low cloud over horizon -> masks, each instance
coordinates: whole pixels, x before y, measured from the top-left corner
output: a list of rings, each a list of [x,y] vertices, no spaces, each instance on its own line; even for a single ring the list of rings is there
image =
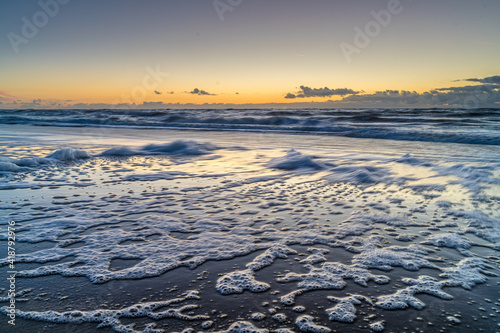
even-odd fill
[[[481,78],[468,78],[470,79],[460,80],[462,81],[477,82],[481,83],[486,84],[500,85],[500,75],[495,75],[497,76],[492,76],[480,79]]]
[[[138,109],[145,108],[149,109],[188,108],[323,108],[364,108],[368,107],[379,108],[403,108],[408,107],[412,108],[439,107],[466,108],[500,108],[500,76],[496,75],[483,78],[471,78],[452,81],[475,82],[480,84],[454,87],[437,88],[421,93],[415,91],[397,90],[386,90],[367,93],[347,88],[331,89],[327,87],[321,88],[313,88],[306,86],[300,86],[300,92],[285,94],[284,99],[324,98],[334,96],[341,96],[341,100],[307,101],[298,101],[278,103],[243,103],[239,104],[231,103],[167,103],[160,101],[146,101],[135,103],[122,103],[118,104],[100,103],[78,103],[71,100],[61,100],[51,99],[43,100],[39,98],[24,101],[4,91],[0,91],[0,102],[1,108],[8,109],[68,108],[91,109],[105,108]],[[186,93],[202,96],[216,96],[206,91],[196,88]],[[165,94],[174,94],[173,90]]]
[[[376,107],[434,107],[443,106],[461,108],[480,108],[495,107],[500,108],[500,86],[492,88],[491,86],[480,85],[478,86],[452,87],[435,89],[427,92],[420,93],[413,91],[386,90],[368,94],[346,96],[341,102],[348,104],[362,105]]]
[[[306,86],[301,85],[299,92],[293,93],[287,93],[284,98],[289,99],[301,98],[316,97],[323,97],[340,96],[351,95],[361,93],[347,88],[331,89],[327,88],[329,87],[319,88],[313,88]]]

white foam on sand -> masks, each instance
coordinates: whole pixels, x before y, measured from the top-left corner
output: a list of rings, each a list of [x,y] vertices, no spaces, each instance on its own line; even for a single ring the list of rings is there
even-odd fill
[[[238,321],[230,325],[230,327],[226,330],[218,331],[213,333],[269,333],[269,330],[265,329],[261,329],[257,327],[251,323],[246,321]]]
[[[381,308],[390,310],[403,309],[411,306],[417,309],[421,309],[425,307],[425,303],[418,299],[413,295],[417,294],[424,293],[439,297],[443,299],[452,299],[452,296],[446,293],[441,290],[444,285],[442,282],[438,282],[437,279],[427,276],[421,276],[417,279],[403,279],[403,283],[411,285],[408,287],[398,291],[394,294],[390,295],[379,296],[375,305]]]
[[[266,248],[266,243],[256,246],[250,236],[253,232],[242,224],[240,229],[227,233],[219,233],[217,229],[227,228],[227,224],[222,222],[206,223],[206,219],[201,219],[194,223],[188,224],[174,218],[167,219],[153,216],[146,216],[137,220],[141,224],[148,227],[137,231],[127,231],[120,229],[113,229],[105,231],[97,230],[90,234],[78,236],[73,229],[73,241],[83,242],[84,246],[73,248],[65,247],[66,243],[47,250],[42,250],[25,255],[21,254],[15,259],[19,262],[45,262],[59,260],[68,256],[75,256],[74,261],[62,264],[46,265],[33,269],[19,272],[19,276],[32,277],[54,274],[60,274],[64,276],[87,276],[93,283],[101,283],[114,279],[134,279],[151,276],[156,276],[166,271],[182,266],[195,267],[208,260],[215,259],[219,260],[232,258],[238,255],[250,253],[260,248]],[[53,233],[46,229],[39,235],[27,233],[27,240],[53,240],[62,234],[69,233],[68,226],[76,226],[80,220],[64,220],[67,228],[61,227],[58,220],[51,220],[31,225],[40,231],[45,226],[57,226],[61,228]],[[130,259],[143,259],[133,267],[117,271],[108,271],[109,263],[113,258]],[[87,221],[82,225],[78,225],[76,230],[82,232],[86,229],[110,222],[96,219]],[[120,245],[128,240],[143,239],[151,235],[161,235],[153,242],[147,242],[139,244]],[[189,240],[184,240],[168,236],[172,231],[192,233],[197,236]],[[80,266],[72,267],[75,263],[80,263]],[[4,258],[0,264],[7,263]],[[22,230],[31,230],[28,226]],[[118,218],[114,223],[120,223]]]
[[[379,322],[370,323],[369,326],[372,331],[377,332],[381,332],[385,330],[385,321],[377,321]]]
[[[312,316],[308,315],[303,315],[298,317],[297,318],[295,322],[295,323],[300,330],[301,332],[322,333],[327,333],[331,332],[331,329],[325,326],[322,326],[314,323],[314,319]]]
[[[275,333],[294,333],[296,332],[292,330],[287,328],[279,328],[273,331]]]
[[[93,283],[101,283],[114,279],[135,279],[158,275],[178,267],[185,266],[193,268],[209,260],[229,259],[261,249],[272,249],[250,266],[256,269],[267,265],[270,258],[280,257],[289,250],[278,250],[272,246],[277,243],[268,242],[255,242],[259,239],[273,239],[277,242],[281,240],[292,243],[311,242],[332,242],[336,237],[326,236],[326,230],[319,233],[311,229],[286,233],[280,233],[275,227],[267,226],[260,229],[254,229],[250,227],[253,223],[251,218],[233,218],[229,221],[210,220],[201,218],[193,222],[187,223],[179,219],[147,215],[137,219],[136,223],[145,227],[135,231],[126,231],[118,228],[100,231],[97,227],[104,224],[120,224],[121,218],[98,218],[89,213],[88,219],[83,215],[78,218],[60,219],[52,219],[23,226],[18,236],[22,241],[39,242],[44,240],[55,241],[61,236],[72,233],[71,243],[81,242],[82,246],[70,249],[67,239],[52,248],[25,254],[19,254],[16,258],[16,262],[42,262],[47,264],[37,268],[20,271],[17,276],[34,277],[55,274],[66,276],[87,276]],[[110,261],[115,258],[124,259],[134,258],[142,261],[132,267],[116,271],[108,271]],[[127,241],[145,238],[152,235],[159,235],[155,241],[138,244],[119,245]],[[193,236],[188,241],[169,236],[171,232],[191,233]],[[74,256],[74,261],[61,264],[50,263],[70,256]],[[142,204],[137,207],[138,214],[145,212]],[[7,258],[0,260],[0,265],[7,264]],[[95,231],[88,234],[81,234],[91,228]],[[4,231],[1,235],[5,240],[6,235]],[[75,267],[76,262],[81,265]],[[230,232],[219,232],[223,230]]]
[[[269,289],[270,285],[266,283],[256,281],[253,272],[261,269],[272,264],[276,258],[287,258],[288,254],[296,253],[296,251],[286,246],[280,245],[274,245],[262,254],[258,256],[250,263],[246,265],[248,269],[240,271],[236,271],[226,274],[217,280],[216,289],[222,294],[226,294],[241,293],[245,290],[249,290],[252,292],[263,292]]]
[[[15,292],[12,295],[12,291],[5,292],[8,295],[0,297],[0,304],[1,303],[10,303],[11,299],[13,299],[17,302],[25,302],[29,300],[30,299],[24,298],[24,295],[31,293],[34,289],[32,288],[28,288],[30,289],[25,289]],[[0,296],[4,293],[3,291],[0,291]]]
[[[375,305],[381,308],[390,310],[401,309],[411,306],[417,309],[421,309],[425,307],[424,303],[415,297],[416,294],[424,293],[448,300],[454,298],[449,294],[441,290],[445,287],[461,287],[465,289],[470,289],[477,284],[486,282],[486,276],[483,274],[488,274],[484,269],[484,265],[483,261],[477,258],[467,258],[460,261],[455,267],[445,268],[440,276],[447,279],[439,281],[435,278],[423,275],[416,279],[406,278],[402,279],[404,283],[411,286],[401,290],[398,290],[394,295],[379,296]]]
[[[496,243],[496,246],[500,246],[500,216],[493,217],[479,210],[468,211],[462,210],[448,210],[447,212],[451,215],[458,217],[466,221],[469,227],[466,230],[466,232],[476,234],[477,236],[494,243]]]
[[[304,264],[313,265],[322,262],[327,261],[327,259],[325,256],[325,254],[329,253],[329,250],[325,249],[314,248],[310,248],[306,251],[313,254],[310,255],[306,258],[300,261],[300,263]]]
[[[278,244],[273,246],[268,249],[262,254],[258,256],[250,263],[246,265],[250,270],[255,271],[259,270],[265,267],[270,265],[278,258],[284,259],[288,257],[289,254],[294,254],[298,252],[286,246]]]
[[[433,235],[427,238],[422,244],[439,246],[440,247],[445,247],[457,249],[469,249],[473,244],[467,239],[463,237],[456,233],[448,233],[444,234]]]
[[[217,282],[216,289],[222,294],[228,294],[241,293],[245,290],[249,290],[253,292],[263,292],[269,289],[270,285],[266,283],[256,281],[252,270],[248,269],[247,270],[231,272],[218,279]]]
[[[443,273],[439,276],[447,278],[443,283],[447,286],[457,287],[461,287],[465,289],[471,289],[477,284],[485,283],[487,280],[486,275],[491,275],[485,269],[485,265],[483,260],[478,258],[467,258],[462,260],[454,267],[442,268]]]
[[[90,187],[89,194],[71,187],[67,193],[49,192],[54,198],[41,204],[34,200],[27,203],[12,200],[0,202],[0,209],[8,219],[17,221],[16,236],[19,243],[53,242],[52,247],[16,255],[15,262],[24,264],[17,274],[18,279],[58,274],[64,277],[84,276],[96,284],[117,280],[133,280],[158,276],[182,267],[195,268],[205,264],[214,283],[203,291],[203,308],[199,309],[198,295],[184,296],[172,301],[140,303],[120,310],[66,311],[19,311],[19,317],[58,323],[78,323],[89,322],[121,332],[137,332],[138,328],[127,324],[131,318],[174,318],[196,323],[197,328],[218,332],[270,332],[244,320],[256,320],[261,327],[289,326],[273,330],[277,332],[292,332],[291,328],[305,332],[330,332],[330,328],[311,317],[321,308],[332,321],[351,323],[356,320],[356,306],[363,305],[368,312],[372,301],[364,294],[365,288],[391,283],[389,277],[379,272],[405,268],[404,286],[388,285],[391,294],[378,296],[375,306],[381,309],[425,308],[418,295],[425,293],[445,300],[452,297],[442,289],[453,287],[468,289],[487,281],[487,266],[475,252],[476,248],[494,251],[496,246],[483,241],[500,242],[500,227],[495,212],[498,202],[475,200],[449,189],[471,190],[473,181],[492,186],[496,184],[494,169],[443,166],[436,162],[404,155],[400,158],[365,158],[356,154],[339,156],[326,153],[319,158],[291,150],[284,156],[276,158],[278,150],[252,154],[244,150],[220,151],[227,163],[197,158],[179,158],[180,163],[164,163],[165,157],[155,155],[204,155],[219,149],[215,145],[186,140],[137,148],[115,147],[93,156],[85,151],[68,148],[58,149],[47,157],[1,158],[0,164],[7,181],[0,188],[41,188],[43,181],[63,184],[95,174],[103,182]],[[246,308],[236,317],[220,322],[206,309],[211,292],[245,307],[253,291],[273,305],[267,309]],[[432,175],[413,184],[399,169],[426,169],[428,173],[456,177],[439,184]],[[371,330],[394,329],[394,321],[368,323]],[[228,266],[222,271],[210,272],[212,261],[228,260]],[[123,268],[112,268],[115,259],[134,259],[134,264]],[[242,270],[238,265],[231,269],[231,259],[253,257]],[[420,274],[423,267],[435,270],[437,278]],[[162,332],[151,323],[146,326],[144,332]],[[23,171],[33,173],[32,178],[17,178]],[[465,233],[472,233],[484,239],[468,240]],[[44,164],[57,166],[40,176],[47,168],[38,168]],[[317,290],[335,290],[333,298]],[[6,240],[9,234],[2,229],[0,240]],[[5,267],[10,260],[2,258],[0,264]],[[436,192],[441,196],[439,201],[429,193]],[[132,158],[113,158],[109,156],[136,156]],[[435,247],[454,248],[460,252],[441,249]],[[83,163],[66,163],[77,160],[90,161]],[[456,256],[467,257],[457,262]],[[317,294],[299,296],[313,291]],[[97,188],[105,183],[106,189]]]
[[[267,316],[263,313],[259,312],[255,312],[253,313],[252,313],[250,317],[252,320],[259,321],[265,319]]]
[[[198,291],[187,291],[185,296],[165,301],[138,303],[122,309],[116,310],[99,309],[91,311],[70,311],[64,312],[48,311],[40,312],[16,310],[16,316],[20,318],[36,320],[55,323],[73,323],[77,324],[86,323],[98,323],[97,328],[111,327],[115,332],[124,333],[135,333],[146,332],[142,330],[134,330],[135,324],[131,324],[127,325],[121,322],[120,318],[142,318],[146,317],[151,319],[158,320],[165,318],[175,318],[188,321],[209,319],[208,315],[191,315],[185,312],[190,312],[200,307],[195,304],[189,304],[174,308],[171,306],[189,300],[199,300]],[[5,306],[0,309],[0,313],[9,314],[9,308]],[[153,329],[157,324],[151,323],[146,326]],[[168,332],[163,329],[156,332]],[[162,309],[159,311],[155,310]]]
[[[309,273],[305,274],[289,273],[283,277],[278,279],[278,281],[284,283],[286,282],[299,281],[298,287],[305,290],[332,289],[342,289],[346,284],[345,279],[351,279],[358,284],[366,287],[368,281],[373,281],[378,284],[384,284],[389,282],[389,278],[381,275],[373,275],[367,269],[343,264],[335,262],[328,262],[322,264],[319,268],[309,265],[305,266],[310,269]]]
[[[353,295],[348,297],[340,298],[329,296],[328,298],[330,301],[338,303],[332,308],[326,309],[326,313],[331,321],[335,321],[347,323],[352,323],[356,318],[356,311],[355,305],[360,305],[364,301],[371,305],[372,303],[370,299],[360,295]]]
[[[361,253],[354,256],[353,262],[358,265],[369,268],[376,268],[381,270],[388,271],[395,267],[402,267],[411,271],[415,271],[421,268],[439,268],[425,257],[430,252],[423,247],[413,244],[407,247],[392,246],[381,249],[370,246],[363,249]]]

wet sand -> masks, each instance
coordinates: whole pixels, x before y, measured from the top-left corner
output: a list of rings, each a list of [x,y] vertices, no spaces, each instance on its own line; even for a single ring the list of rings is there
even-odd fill
[[[19,133],[27,133],[26,126],[12,126],[3,131],[2,155],[13,161],[26,156],[44,157],[63,148],[81,149],[93,157],[59,160],[3,173],[0,193],[2,221],[15,221],[19,228],[16,233],[16,291],[31,290],[17,299],[16,327],[7,324],[8,317],[2,314],[0,326],[4,332],[77,332],[153,331],[152,322],[165,332],[237,332],[236,322],[250,322],[258,332],[301,331],[296,322],[301,316],[314,316],[314,323],[332,331],[371,332],[370,325],[383,320],[386,332],[492,332],[499,329],[500,291],[498,247],[500,222],[498,154],[492,147],[456,144],[440,144],[255,133],[61,128],[43,127],[30,128],[28,138]],[[421,291],[414,296],[426,305],[420,310],[409,304],[405,309],[382,309],[380,299],[411,287],[409,283],[427,275],[444,284],[438,289],[452,296],[451,300]],[[357,317],[351,324],[330,320],[327,311],[339,303],[327,297],[345,298],[351,295],[363,297],[355,307]],[[232,279],[229,286],[243,291],[223,294],[217,283],[225,277],[241,276],[240,271],[255,279],[245,283]],[[100,321],[76,323],[95,311],[110,314],[109,326],[97,329]],[[342,264],[345,271],[305,276],[312,271],[325,268],[328,263]],[[359,274],[387,277],[387,283],[366,282],[366,286],[354,281]],[[128,145],[133,153],[122,156],[103,154],[107,149]],[[144,310],[143,315],[126,315],[118,311],[135,306]],[[150,306],[174,299],[179,301],[153,310],[140,307],[149,302]],[[283,296],[304,288],[290,305]],[[0,268],[0,279],[7,287],[7,265]],[[2,227],[0,248],[6,249],[6,233]],[[168,144],[177,140],[185,145],[178,151]],[[257,283],[266,287],[260,292],[250,292]],[[289,273],[296,273],[293,281],[282,280]],[[247,264],[261,262],[253,271]],[[159,145],[154,151],[145,147],[149,144]],[[164,312],[186,306],[183,311]],[[461,263],[474,263],[459,270]],[[260,262],[264,253],[270,261]],[[154,317],[161,312],[165,318]]]

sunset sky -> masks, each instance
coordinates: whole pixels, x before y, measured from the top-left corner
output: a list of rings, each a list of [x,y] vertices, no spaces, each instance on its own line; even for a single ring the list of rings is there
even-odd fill
[[[233,105],[281,103],[316,106],[324,102],[339,106],[392,105],[459,105],[500,106],[500,0],[404,0],[314,1],[280,0],[185,0],[181,1],[79,0],[58,0],[24,1],[6,0],[0,2],[0,108],[75,107],[91,107],[132,103],[145,106],[167,106],[171,103],[223,103]]]

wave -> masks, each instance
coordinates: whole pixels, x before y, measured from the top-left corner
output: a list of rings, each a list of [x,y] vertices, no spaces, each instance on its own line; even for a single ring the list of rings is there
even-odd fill
[[[111,109],[89,110],[0,110],[0,124],[26,124],[38,126],[110,127],[155,129],[156,128],[179,129],[257,131],[304,134],[320,134],[364,138],[479,144],[488,145],[500,145],[500,109],[435,109],[268,109],[192,109],[176,110],[172,109],[154,110],[127,110]]]
[[[138,148],[133,148],[126,146],[117,146],[106,150],[97,155],[93,155],[84,150],[68,147],[59,149],[44,157],[38,157],[34,156],[15,159],[0,156],[0,174],[22,171],[30,171],[44,165],[50,165],[65,162],[70,162],[80,160],[90,159],[94,157],[117,157],[163,155],[192,156],[209,154],[218,149],[218,147],[209,143],[202,143],[191,140],[177,140],[169,143],[159,143],[151,144]]]

